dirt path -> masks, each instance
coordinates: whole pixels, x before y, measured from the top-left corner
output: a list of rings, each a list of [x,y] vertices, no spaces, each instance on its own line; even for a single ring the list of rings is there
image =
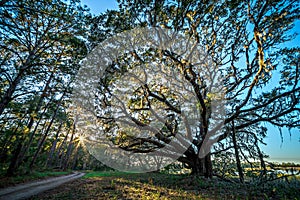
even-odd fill
[[[37,181],[29,183],[22,184],[17,186],[5,188],[0,190],[0,200],[12,200],[23,199],[28,198],[39,193],[52,189],[58,186],[67,182],[72,181],[81,177],[84,176],[84,173],[74,173],[74,174],[52,178],[47,179],[42,181]]]

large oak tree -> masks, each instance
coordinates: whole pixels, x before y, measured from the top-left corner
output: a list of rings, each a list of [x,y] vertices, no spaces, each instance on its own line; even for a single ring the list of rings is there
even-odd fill
[[[188,140],[190,146],[178,160],[182,162],[195,173],[211,177],[213,173],[211,155],[233,148],[237,163],[240,176],[243,182],[243,173],[240,165],[241,149],[246,149],[240,145],[238,140],[252,142],[258,152],[257,156],[263,163],[263,154],[259,149],[259,144],[262,136],[266,134],[268,124],[280,127],[294,128],[300,126],[299,111],[300,86],[299,81],[299,46],[295,45],[291,47],[285,44],[291,44],[295,36],[293,32],[294,24],[299,18],[300,9],[299,2],[295,0],[257,1],[253,0],[245,1],[234,0],[216,1],[202,1],[186,0],[171,1],[155,0],[143,1],[119,0],[119,11],[109,11],[94,18],[90,43],[91,47],[95,47],[101,41],[118,33],[140,27],[161,27],[175,31],[189,37],[203,48],[212,61],[211,65],[217,68],[224,78],[223,86],[226,103],[226,114],[222,130],[217,139],[208,137],[208,126],[212,120],[209,114],[211,107],[210,101],[214,98],[210,93],[203,74],[199,72],[199,66],[169,52],[150,49],[127,52],[108,67],[104,76],[100,81],[98,99],[99,110],[98,118],[104,127],[103,132],[109,136],[112,142],[120,148],[133,153],[142,153],[154,151],[167,145],[177,133],[175,124],[181,121],[175,117],[181,112],[176,103],[176,95],[171,92],[172,88],[156,83],[137,88],[123,104],[127,119],[131,119],[132,123],[141,127],[148,123],[151,117],[149,113],[154,105],[160,105],[166,110],[171,111],[174,117],[165,123],[165,132],[161,130],[154,134],[138,136],[117,126],[116,122],[121,119],[109,113],[114,107],[111,94],[115,89],[117,79],[140,65],[153,61],[160,60],[163,65],[176,70],[192,87],[197,99],[199,116],[197,128],[192,133],[192,140]],[[207,139],[222,144],[223,150],[218,151],[210,149],[204,157],[199,156],[200,149]],[[231,145],[224,147],[224,140],[230,140]]]

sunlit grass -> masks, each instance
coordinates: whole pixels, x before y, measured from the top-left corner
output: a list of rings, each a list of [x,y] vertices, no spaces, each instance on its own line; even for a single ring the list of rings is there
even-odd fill
[[[86,171],[85,177],[84,175],[83,178],[87,178],[102,177],[118,176],[122,175],[133,174],[131,173],[122,172],[116,171]]]
[[[299,180],[291,178],[289,183],[281,179],[275,182],[270,182],[263,185],[249,184],[242,184],[224,181],[216,178],[211,179],[207,179],[200,177],[188,175],[165,174],[159,173],[127,173],[115,171],[105,171],[99,172],[91,171],[87,171],[87,173],[83,178],[55,189],[31,199],[57,199],[61,200],[74,199],[149,199],[153,200],[170,199],[235,199],[287,199],[300,200],[299,185]]]

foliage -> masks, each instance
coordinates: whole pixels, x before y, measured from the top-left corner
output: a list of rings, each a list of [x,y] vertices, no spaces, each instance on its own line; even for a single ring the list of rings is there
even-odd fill
[[[61,1],[50,1],[46,0],[32,1],[21,1],[5,1],[0,7],[0,52],[1,56],[0,61],[0,130],[0,150],[1,170],[7,170],[8,175],[14,174],[21,165],[25,171],[32,170],[36,163],[40,168],[57,166],[63,168],[72,166],[69,159],[73,150],[68,144],[74,143],[75,137],[71,137],[72,121],[69,112],[69,101],[71,93],[71,85],[79,67],[79,62],[87,53],[84,41],[85,24],[89,17],[87,9],[80,6],[79,0]],[[66,150],[69,146],[68,156]]]
[[[282,0],[276,1],[206,1],[141,1],[119,0],[119,11],[109,11],[98,16],[93,19],[91,32],[94,37],[90,38],[90,47],[94,47],[106,38],[118,33],[140,27],[160,27],[169,29],[190,37],[190,40],[204,48],[205,53],[211,57],[211,62],[209,66],[221,72],[224,79],[224,87],[226,103],[226,115],[224,121],[224,126],[217,138],[218,145],[206,154],[205,158],[199,159],[199,153],[206,140],[214,142],[215,136],[210,138],[207,128],[212,121],[212,117],[207,114],[211,109],[211,100],[216,98],[209,93],[208,78],[199,72],[199,66],[169,52],[148,48],[128,53],[111,63],[99,85],[99,95],[97,100],[100,110],[108,110],[116,104],[112,99],[115,90],[120,89],[124,86],[116,85],[120,78],[137,67],[149,62],[157,62],[162,66],[168,67],[184,77],[187,82],[192,85],[192,89],[197,95],[197,110],[199,116],[197,128],[192,134],[189,149],[178,160],[182,162],[194,172],[210,177],[214,174],[211,165],[211,156],[217,156],[223,151],[230,152],[223,158],[230,159],[236,163],[241,182],[244,181],[241,163],[257,160],[261,163],[262,175],[266,174],[265,155],[259,147],[267,133],[267,126],[273,125],[279,128],[299,128],[299,91],[299,46],[291,47],[284,47],[287,43],[293,41],[295,35],[293,31],[295,21],[299,19],[299,2]],[[105,128],[103,134],[109,136],[114,144],[127,151],[137,153],[150,152],[163,147],[175,136],[181,135],[174,125],[182,123],[178,117],[176,101],[176,96],[170,93],[171,87],[164,90],[158,90],[159,83],[147,84],[136,89],[127,100],[122,99],[125,109],[124,117],[140,127],[148,125],[151,120],[151,106],[163,108],[175,116],[171,122],[166,124],[167,132],[162,130],[155,134],[149,134],[143,137],[137,136],[133,131],[120,130],[117,125],[119,118],[114,116],[109,112],[99,112],[99,121]],[[168,113],[161,113],[160,117],[165,118]]]

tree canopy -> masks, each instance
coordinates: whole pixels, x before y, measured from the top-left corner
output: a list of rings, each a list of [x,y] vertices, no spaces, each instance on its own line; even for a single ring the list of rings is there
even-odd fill
[[[295,1],[192,1],[134,1],[124,0],[119,2],[119,10],[106,12],[93,19],[92,28],[91,47],[95,47],[104,40],[124,31],[145,27],[164,28],[181,34],[186,37],[202,48],[210,61],[206,64],[189,62],[187,58],[166,50],[148,48],[127,52],[114,61],[108,68],[100,81],[96,101],[99,107],[98,118],[104,128],[100,132],[109,137],[112,142],[120,148],[135,154],[154,151],[168,145],[173,138],[181,134],[186,137],[189,147],[178,160],[182,162],[195,173],[203,174],[210,178],[213,174],[211,155],[216,160],[226,152],[235,157],[240,176],[243,182],[243,171],[240,165],[241,160],[258,159],[265,174],[264,159],[266,155],[259,149],[267,132],[268,124],[278,127],[294,128],[299,127],[299,46],[289,47],[285,45],[296,37],[293,31],[295,21],[299,19],[299,3]],[[126,85],[121,79],[132,73],[128,81],[135,77],[137,82],[144,72],[136,72],[136,68],[150,62],[158,63],[161,67],[156,77],[163,76],[162,68],[171,69],[183,77],[184,81],[191,86],[196,98],[195,107],[198,113],[198,121],[189,137],[188,130],[181,132],[179,128],[185,121],[179,117],[182,108],[178,103],[179,99],[178,94],[184,91],[162,83],[158,80],[141,84]],[[208,135],[210,126],[213,120],[210,114],[212,107],[211,102],[219,97],[213,95],[207,83],[213,81],[203,73],[203,69],[207,70],[213,69],[221,74],[223,79],[222,87],[225,103],[225,115],[223,127],[218,135]],[[127,124],[141,128],[149,124],[152,119],[167,119],[164,123],[166,129],[156,130],[147,135],[141,135],[137,134],[129,128],[125,130],[116,123],[125,120]],[[213,148],[208,151],[204,157],[199,156],[201,147],[210,142],[216,143]],[[116,97],[116,91],[123,91],[124,87],[133,87],[131,93],[120,93],[127,97],[121,98]],[[158,112],[155,108],[161,108],[166,113]],[[114,111],[120,115],[113,115]]]
[[[62,137],[67,137],[68,133],[61,134],[72,127],[72,121],[69,115],[68,107],[71,91],[71,84],[79,67],[79,61],[86,55],[87,51],[83,38],[84,32],[87,30],[84,23],[87,19],[86,8],[82,8],[77,0],[66,1],[41,1],[1,1],[0,10],[1,17],[0,22],[0,73],[0,83],[1,87],[0,94],[0,113],[1,133],[0,140],[1,162],[9,175],[14,174],[20,165],[33,167],[39,154],[52,145],[52,150],[57,149],[56,143],[60,142],[61,148],[68,142]],[[50,155],[49,159],[54,159]],[[48,140],[49,136],[53,138]]]

